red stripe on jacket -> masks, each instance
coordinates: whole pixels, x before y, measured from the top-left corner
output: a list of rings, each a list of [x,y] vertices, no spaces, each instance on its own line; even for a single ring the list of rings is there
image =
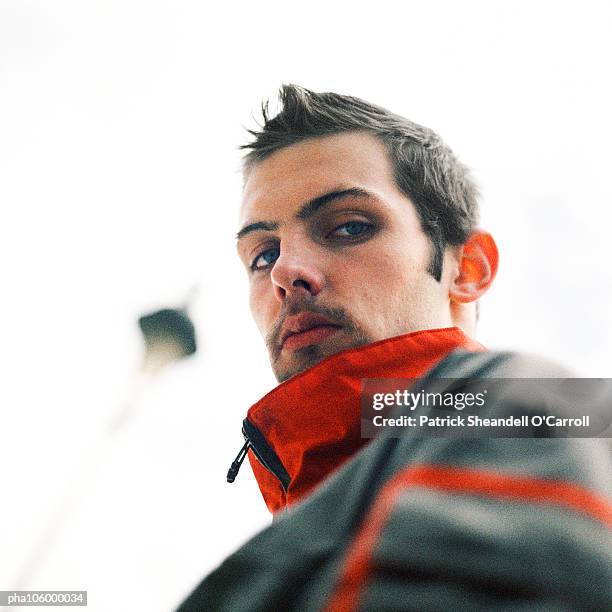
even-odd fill
[[[478,495],[496,499],[557,506],[585,515],[612,528],[612,504],[596,493],[571,482],[510,475],[468,468],[430,465],[411,466],[400,472],[385,485],[375,501],[372,511],[364,518],[363,525],[349,549],[340,580],[326,608],[326,612],[346,612],[357,609],[361,592],[373,568],[372,555],[377,541],[401,493],[411,487],[424,487],[459,494]]]

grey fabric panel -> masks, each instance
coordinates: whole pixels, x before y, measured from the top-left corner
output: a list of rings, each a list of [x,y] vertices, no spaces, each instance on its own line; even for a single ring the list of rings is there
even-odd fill
[[[516,593],[511,597],[504,593],[495,592],[491,589],[487,591],[459,583],[451,584],[432,579],[409,582],[401,576],[385,576],[380,578],[372,585],[368,586],[365,597],[359,607],[359,612],[429,612],[452,611],[479,612],[573,612],[584,609],[561,601],[552,593],[541,595],[536,599]]]
[[[596,521],[548,504],[530,504],[519,502],[502,502],[465,495],[413,488],[401,494],[373,552],[371,581],[364,593],[363,609],[460,609],[469,592],[470,609],[514,609],[514,605],[541,604],[558,608],[604,610],[612,601],[612,532]]]

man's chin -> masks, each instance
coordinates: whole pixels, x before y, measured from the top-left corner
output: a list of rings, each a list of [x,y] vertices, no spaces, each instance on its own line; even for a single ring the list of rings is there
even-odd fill
[[[369,343],[369,339],[359,337],[358,339],[352,338],[348,341],[330,340],[324,343],[308,345],[291,351],[283,350],[276,362],[272,365],[275,376],[279,383],[305,371],[314,366],[328,357],[342,351]]]

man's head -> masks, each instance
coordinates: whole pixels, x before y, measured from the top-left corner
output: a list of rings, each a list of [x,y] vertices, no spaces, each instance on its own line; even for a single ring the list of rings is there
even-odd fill
[[[255,320],[266,341],[276,378],[282,381],[340,350],[418,330],[456,325],[470,328],[474,315],[473,303],[487,289],[496,271],[497,251],[489,234],[475,230],[477,219],[477,192],[466,169],[432,131],[356,98],[329,93],[319,94],[287,85],[281,91],[281,112],[271,119],[264,105],[264,125],[248,148],[244,169],[245,179],[238,248],[251,280],[250,303]]]

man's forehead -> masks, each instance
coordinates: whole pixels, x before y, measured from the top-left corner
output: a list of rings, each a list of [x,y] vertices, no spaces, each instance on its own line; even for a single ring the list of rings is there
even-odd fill
[[[289,214],[302,203],[341,186],[375,189],[390,181],[394,183],[392,168],[384,144],[373,135],[361,131],[309,139],[277,151],[251,168],[244,186],[240,218],[241,224],[263,215],[278,217],[285,212]]]

